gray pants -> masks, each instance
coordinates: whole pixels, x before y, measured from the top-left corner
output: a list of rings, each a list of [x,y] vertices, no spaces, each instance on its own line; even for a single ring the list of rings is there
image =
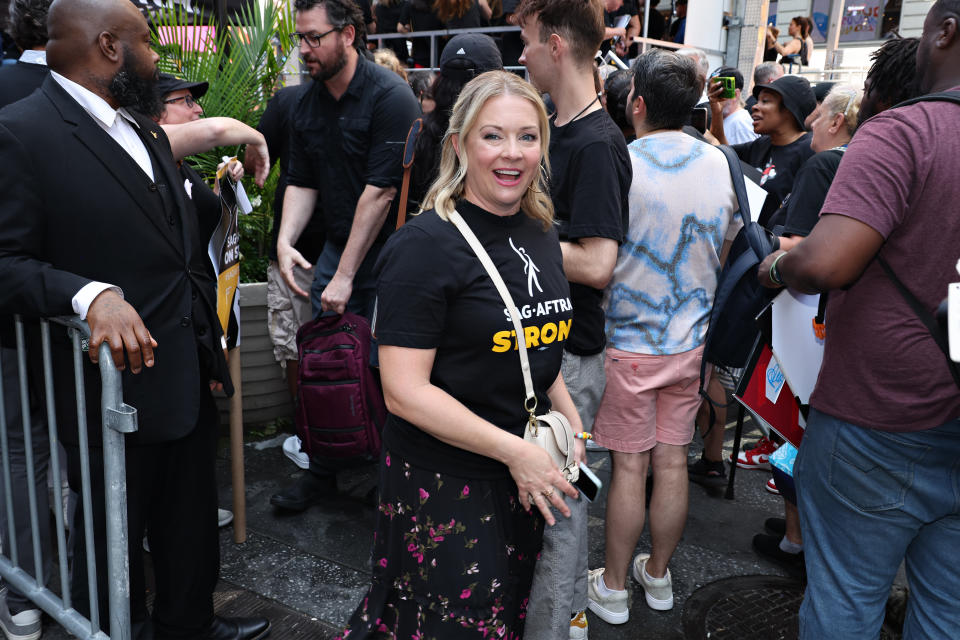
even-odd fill
[[[587,608],[588,539],[587,520],[587,502],[582,496],[575,499],[564,496],[567,505],[571,511],[571,518],[565,518],[556,509],[552,509],[557,524],[545,527],[541,554],[536,567],[527,613],[524,636],[525,640],[564,639],[569,637],[570,621],[573,615]],[[605,387],[604,354],[579,356],[564,352],[561,372],[585,430],[590,431]]]
[[[30,423],[32,442],[34,473],[32,478],[27,476],[26,452],[21,408],[16,348],[4,346],[1,353],[3,398],[7,428],[13,509],[18,563],[30,576],[35,576],[35,567],[27,483],[32,483],[36,491],[39,547],[42,556],[41,565],[43,583],[49,583],[52,567],[51,558],[52,554],[50,524],[50,511],[47,486],[47,478],[50,456],[47,423],[40,399],[31,392],[40,385],[30,385]],[[0,466],[0,536],[3,540],[3,554],[12,558],[12,541],[6,540],[9,536],[8,521],[3,487],[4,477]],[[18,592],[11,588],[8,593],[7,602],[12,614],[28,609],[38,608]]]

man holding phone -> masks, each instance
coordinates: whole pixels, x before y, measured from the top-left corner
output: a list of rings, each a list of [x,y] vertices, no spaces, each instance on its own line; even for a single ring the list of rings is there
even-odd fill
[[[744,79],[740,71],[732,67],[722,67],[713,73],[710,78],[711,84],[724,84],[725,91],[722,104],[723,122],[724,131],[728,144],[732,145],[749,142],[759,137],[754,131],[752,118],[750,112],[745,109],[742,94]]]

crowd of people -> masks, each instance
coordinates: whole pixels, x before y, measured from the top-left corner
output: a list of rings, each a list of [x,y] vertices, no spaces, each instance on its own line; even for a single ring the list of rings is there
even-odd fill
[[[219,570],[214,465],[218,420],[211,391],[232,392],[207,243],[222,219],[221,198],[188,159],[215,146],[246,145],[246,157],[220,167],[222,179],[264,181],[273,163],[281,164],[267,286],[274,357],[284,365],[292,397],[299,392],[297,329],[312,318],[349,312],[371,323],[375,337],[370,358],[389,413],[382,431],[370,584],[340,638],[588,638],[588,614],[616,626],[628,622],[630,577],[653,611],[674,607],[670,562],[686,526],[690,484],[725,484],[727,464],[775,468],[769,487],[784,498],[784,513],[752,540],[758,553],[806,572],[800,638],[877,638],[890,585],[903,562],[910,590],[904,638],[960,638],[960,575],[947,558],[959,542],[960,380],[931,316],[953,280],[960,229],[949,224],[950,204],[960,199],[956,155],[959,107],[940,92],[960,93],[960,3],[936,0],[925,19],[922,38],[891,40],[878,49],[863,87],[809,82],[770,60],[754,69],[749,93],[741,70],[710,67],[699,50],[629,52],[637,20],[614,21],[620,0],[414,1],[295,0],[296,39],[308,81],[276,91],[256,129],[201,109],[208,83],[158,73],[147,21],[129,0],[13,0],[10,14],[20,62],[0,69],[0,260],[4,404],[8,422],[30,409],[35,447],[47,446],[40,394],[21,408],[10,317],[79,314],[90,326],[86,382],[91,440],[100,424],[96,362],[102,344],[122,371],[125,400],[139,410],[139,431],[126,440],[131,613],[135,637],[255,640],[271,633],[268,619],[218,617],[212,603]],[[724,406],[737,373],[713,366],[704,352],[709,320],[727,255],[744,226],[737,176],[749,173],[769,196],[752,220],[767,228],[777,247],[750,276],[767,288],[821,294],[826,300],[824,359],[799,448],[771,433],[757,447],[723,460]],[[606,501],[603,567],[588,567],[586,467],[570,472],[527,435],[550,409],[567,417],[572,462],[586,462],[586,442],[609,451],[613,471]],[[520,28],[518,46],[478,34],[457,34],[443,47],[436,76],[406,74],[424,50],[393,45],[375,57],[366,44],[368,33],[479,25],[506,17]],[[98,566],[105,566],[102,455],[93,450],[93,523],[79,509],[65,516],[72,530],[71,596],[78,612],[90,616],[88,588],[107,592],[107,572],[87,577],[86,528],[93,531]],[[337,491],[337,472],[356,461],[308,453],[293,436],[283,448],[306,472],[270,497],[276,508],[299,513]],[[58,423],[70,489],[81,490],[81,467],[71,365],[56,372]],[[40,610],[21,593],[7,585],[0,590],[0,628],[9,640],[40,638]],[[23,434],[10,429],[11,483],[17,497],[33,485],[45,513],[47,457],[26,477]],[[768,43],[781,56],[810,56],[809,20],[797,17],[788,44]],[[599,75],[594,58],[605,42],[632,61],[628,70]],[[28,508],[16,499],[17,543],[31,550]],[[154,600],[149,609],[141,547],[144,538],[154,561]],[[659,28],[682,39],[686,2],[679,0],[677,23]],[[697,427],[703,435],[703,456],[687,462]],[[405,145],[412,151],[409,193],[403,184]],[[53,344],[55,363],[72,358],[66,342]],[[504,70],[514,56],[530,80]],[[40,544],[50,549],[50,531],[41,517]],[[106,598],[99,598],[100,620],[111,619]],[[636,548],[649,525],[649,549]]]

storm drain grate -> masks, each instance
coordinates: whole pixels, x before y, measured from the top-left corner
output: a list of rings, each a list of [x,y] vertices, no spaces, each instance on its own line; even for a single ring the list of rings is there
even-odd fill
[[[746,576],[723,579],[705,586],[693,593],[685,604],[682,617],[685,640],[795,640],[798,632],[798,613],[803,597],[802,587],[798,580],[773,576]]]

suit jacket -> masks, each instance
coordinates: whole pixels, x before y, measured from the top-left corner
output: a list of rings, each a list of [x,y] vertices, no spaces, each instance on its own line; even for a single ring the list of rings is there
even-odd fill
[[[49,74],[47,66],[38,64],[22,62],[15,63],[17,64],[0,66],[0,108],[26,97],[35,91]]]
[[[196,425],[199,407],[209,379],[221,380],[232,393],[220,342],[221,331],[216,316],[215,283],[206,264],[206,241],[199,237],[197,219],[172,159],[169,143],[160,126],[134,113],[141,135],[153,161],[155,178],[152,182],[137,164],[51,76],[46,79],[39,91],[0,112],[0,194],[0,308],[0,312],[40,316],[72,314],[71,298],[91,280],[118,285],[157,341],[155,366],[136,375],[123,372],[124,401],[138,409],[139,433],[128,440],[138,443],[166,442],[186,436]],[[55,349],[58,421],[67,427],[60,436],[68,442],[75,438],[72,369],[69,346],[63,337]],[[92,444],[99,443],[99,373],[84,356],[88,414]]]

